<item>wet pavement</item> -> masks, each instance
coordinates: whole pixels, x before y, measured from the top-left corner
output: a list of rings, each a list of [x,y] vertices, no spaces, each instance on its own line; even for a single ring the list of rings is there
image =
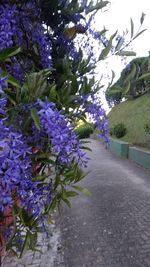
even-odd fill
[[[92,171],[80,184],[88,188],[92,192],[92,197],[86,197],[81,194],[72,200],[72,209],[64,208],[64,215],[56,219],[56,224],[53,231],[53,242],[47,241],[43,255],[27,254],[25,258],[18,263],[10,261],[3,267],[17,267],[21,266],[42,267],[150,267],[150,172],[130,161],[120,159],[112,154],[107,150],[96,140],[92,140],[90,145],[93,151],[90,155],[91,158],[88,169]],[[41,239],[41,245],[43,248],[44,239]],[[32,255],[33,261],[29,261]],[[53,243],[55,244],[53,249]]]

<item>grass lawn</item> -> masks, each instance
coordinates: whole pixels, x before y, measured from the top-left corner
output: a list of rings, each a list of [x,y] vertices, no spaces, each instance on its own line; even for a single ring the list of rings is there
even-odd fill
[[[123,137],[120,139],[133,144],[144,147],[150,148],[150,134],[146,134],[144,128],[144,124],[149,123],[150,125],[150,94],[146,94],[134,100],[129,100],[122,103],[112,108],[112,109],[108,115],[108,116],[110,120],[110,128],[114,127],[115,124],[122,122],[124,123],[127,129],[127,134]]]

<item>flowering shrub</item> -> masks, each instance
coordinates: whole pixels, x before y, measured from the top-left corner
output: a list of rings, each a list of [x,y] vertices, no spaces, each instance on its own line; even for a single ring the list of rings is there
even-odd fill
[[[0,5],[0,134],[0,256],[4,255],[7,250],[11,249],[22,256],[25,250],[35,248],[38,232],[46,228],[46,222],[55,206],[60,209],[62,201],[70,207],[69,198],[78,195],[77,190],[85,192],[83,188],[74,185],[86,176],[82,168],[87,166],[87,158],[82,145],[74,130],[76,122],[82,118],[86,119],[87,112],[97,128],[98,127],[105,142],[108,142],[108,122],[104,111],[96,94],[100,87],[95,81],[93,73],[97,59],[95,55],[91,39],[96,40],[102,49],[98,60],[103,60],[111,51],[112,43],[116,33],[108,41],[105,35],[106,30],[97,33],[91,27],[94,13],[106,6],[109,1],[99,1],[94,6],[93,1],[31,0],[1,0]]]

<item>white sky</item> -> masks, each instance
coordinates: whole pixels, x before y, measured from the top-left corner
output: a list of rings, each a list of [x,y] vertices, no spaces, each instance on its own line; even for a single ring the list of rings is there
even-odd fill
[[[132,18],[134,23],[135,32],[137,31],[140,25],[140,20],[142,12],[146,14],[142,29],[148,29],[144,33],[134,40],[132,44],[132,49],[137,53],[136,57],[148,56],[148,52],[150,49],[150,0],[110,0],[111,4],[109,9],[105,12],[99,12],[96,18],[96,29],[102,30],[104,25],[109,31],[109,36],[118,30],[119,34],[122,34],[123,30],[129,29],[129,37],[130,35],[130,18]],[[116,79],[118,79],[121,71],[125,66],[121,61],[121,57],[113,57],[108,60],[107,66],[108,74],[112,68],[116,74]],[[98,69],[100,73],[104,72],[107,80],[107,74],[106,67],[103,71],[104,66],[104,62],[99,64]],[[128,61],[130,61],[134,58],[129,56]],[[105,102],[103,97],[101,101]],[[129,48],[124,50],[130,50]],[[104,106],[106,107],[106,105],[104,102]]]
[[[133,46],[139,56],[147,55],[147,52],[150,48],[150,42],[149,44],[150,36],[150,1],[148,0],[110,0],[111,4],[109,10],[98,15],[97,20],[97,25],[101,27],[101,26],[105,25],[110,31],[110,33],[115,32],[113,31],[117,30],[121,31],[126,29],[127,27],[130,31],[130,18],[132,18],[135,23],[135,29],[137,29],[140,24],[140,18],[143,11],[146,14],[143,26],[143,28],[147,28],[148,30],[144,33],[137,39],[133,42]]]

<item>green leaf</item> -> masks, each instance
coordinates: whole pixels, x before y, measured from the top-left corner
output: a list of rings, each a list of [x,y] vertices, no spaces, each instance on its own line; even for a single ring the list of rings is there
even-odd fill
[[[107,45],[102,51],[99,57],[99,60],[103,60],[109,53],[112,47],[112,42],[117,33],[117,30],[110,38],[110,40],[109,40]]]
[[[0,61],[3,61],[11,57],[16,55],[21,52],[21,48],[19,47],[20,48],[14,47],[10,48],[3,49],[0,53]]]
[[[89,13],[95,10],[97,10],[98,12],[98,10],[103,8],[109,3],[111,2],[108,1],[102,1],[93,6],[90,6],[92,7],[88,9],[87,13]]]
[[[40,130],[40,122],[37,109],[33,108],[31,110],[31,116],[34,122],[37,129]]]
[[[118,89],[120,88],[117,89],[112,89],[112,91],[111,91],[106,95],[112,96],[116,94],[117,93],[121,93],[123,91]]]
[[[90,144],[92,142],[85,140],[81,140],[81,143],[84,144]],[[87,124],[87,121],[86,122]]]
[[[13,86],[18,87],[16,88],[20,88],[20,83],[16,80],[18,79],[15,79],[12,75],[8,74],[8,77],[7,82]]]
[[[134,24],[132,18],[130,19],[131,27],[131,39],[133,37],[134,33]]]
[[[23,245],[21,250],[19,258],[20,257],[21,258],[25,253],[28,249],[29,247],[29,232],[27,232],[26,235]]]
[[[48,78],[51,73],[52,72],[48,69],[45,69],[41,71],[28,74],[26,78],[26,82],[23,85],[21,89],[22,100],[25,102],[29,101],[31,102],[38,98],[39,98],[43,97],[48,90]]]
[[[81,146],[81,149],[90,151],[91,153],[92,151],[92,149],[86,146]]]
[[[55,189],[59,186],[61,179],[60,175],[58,173],[55,178],[54,186],[54,190]]]
[[[66,28],[63,33],[64,35],[71,39],[75,38],[76,36],[77,30],[76,32],[76,27],[74,26],[72,27]]]
[[[54,84],[50,89],[49,98],[52,99],[56,99],[57,93],[56,89],[56,85]]]
[[[144,32],[148,29],[144,29],[138,33],[133,39],[134,40]]]
[[[18,257],[18,255],[16,251],[14,251],[16,250],[11,247],[8,247],[9,250],[12,254],[12,256]]]
[[[115,77],[115,73],[112,69],[112,77],[110,83],[108,84],[108,88],[107,89],[112,85]]]
[[[115,51],[121,50],[120,49],[124,42],[124,38],[122,37],[121,36],[115,48]]]
[[[2,71],[2,76],[7,76],[8,77],[7,82],[14,86],[18,88],[20,88],[20,83],[16,80],[18,79],[15,79],[12,75],[5,71]]]
[[[85,172],[81,169],[77,167],[77,169],[75,173],[75,183],[79,182],[80,181],[86,176],[90,173],[90,171],[86,172]]]
[[[72,186],[73,188],[79,191],[85,195],[89,197],[91,196],[91,193],[87,188],[79,186]]]
[[[56,165],[56,162],[54,160],[48,159],[41,159],[43,160],[39,160],[44,163],[48,163],[52,165]],[[38,159],[38,158],[37,157],[37,159]]]
[[[57,206],[60,217],[62,215],[63,209],[62,205],[60,201],[58,201]]]
[[[62,199],[69,208],[71,208],[71,204],[69,200],[65,198],[62,198]]]
[[[124,89],[126,90],[123,92],[124,97],[125,96],[129,93],[131,84],[129,80],[126,84]]]
[[[99,36],[101,36],[107,32],[108,30],[104,28],[104,29],[99,32],[98,31]]]
[[[46,152],[45,153],[43,152],[41,153],[37,153],[36,157],[35,155],[36,160],[41,159],[48,159],[49,158],[51,154]],[[53,162],[52,160],[51,162]]]
[[[65,193],[66,197],[74,197],[78,195],[78,193],[74,191],[66,191]]]
[[[11,103],[15,106],[16,106],[16,102],[11,96],[7,94],[7,98],[8,98]],[[7,89],[6,92],[7,93]]]
[[[21,209],[20,210],[20,215],[22,222],[25,226],[29,226],[30,224],[30,220],[32,220],[32,216],[29,216],[28,212],[23,208]]]
[[[136,53],[132,51],[121,51],[117,53],[117,55],[122,56],[136,56]]]
[[[57,196],[55,196],[50,204],[47,208],[45,212],[45,214],[49,213],[50,210],[54,210],[55,206],[56,208],[57,202]]]
[[[145,15],[142,11],[142,14],[140,20],[141,26],[143,24],[145,16]]]
[[[54,226],[54,222],[51,215],[49,213],[47,221],[49,225],[50,224],[53,224]]]
[[[36,246],[37,240],[37,232],[31,233],[30,231],[29,236],[30,240],[28,241],[30,241],[29,248],[32,250],[34,250]]]
[[[140,80],[150,77],[150,72],[149,72],[147,73],[146,73],[140,76],[137,80]]]
[[[44,181],[47,176],[45,175],[37,175],[33,177],[32,180],[33,181]]]

